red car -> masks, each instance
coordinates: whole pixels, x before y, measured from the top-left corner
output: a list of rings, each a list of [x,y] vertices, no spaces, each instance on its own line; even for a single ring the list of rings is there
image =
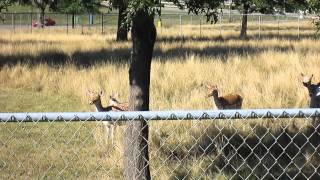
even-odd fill
[[[54,19],[48,18],[46,19],[45,20],[45,26],[53,26],[57,23],[53,20]]]

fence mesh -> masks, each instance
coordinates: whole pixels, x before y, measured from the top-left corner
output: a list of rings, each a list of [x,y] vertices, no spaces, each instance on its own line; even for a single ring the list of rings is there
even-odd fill
[[[96,33],[116,35],[118,15],[113,13],[99,14],[70,14],[48,13],[45,14],[45,27],[40,29],[39,13],[1,13],[0,30],[9,30],[13,32],[26,32],[31,33],[40,31],[51,32],[53,33],[62,32],[73,34],[89,34]],[[173,14],[165,13],[160,16],[155,16],[155,24],[160,35],[164,31],[171,31],[176,33],[175,36],[183,36],[191,32],[196,36],[204,36],[209,33],[213,32],[222,36],[235,32],[240,33],[242,14],[219,14],[218,21],[214,24],[207,22],[205,17],[191,14],[189,15],[184,13],[180,14]],[[312,15],[308,16],[305,16],[297,14],[290,15],[268,14],[248,14],[248,26],[247,31],[248,35],[260,37],[264,35],[272,35],[277,36],[294,35],[298,37],[314,33],[315,29],[312,23]]]
[[[318,124],[316,118],[319,118],[319,109],[300,109],[295,110],[264,110],[191,112],[180,112],[176,111],[135,113],[130,112],[86,114],[82,113],[24,114],[4,113],[0,114],[0,179],[18,179],[55,178],[72,179],[76,178],[123,179],[123,154],[124,150],[123,139],[127,124],[138,119],[145,119],[149,127],[149,147],[151,175],[153,179],[320,179],[319,169],[320,159],[319,149],[320,137]]]

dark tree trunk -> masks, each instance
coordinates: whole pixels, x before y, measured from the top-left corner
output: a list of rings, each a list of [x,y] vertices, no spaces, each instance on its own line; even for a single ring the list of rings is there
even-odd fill
[[[245,4],[244,6],[242,18],[242,22],[241,29],[240,38],[246,38],[247,36],[247,20],[248,16],[249,6]]]
[[[123,0],[120,0],[119,2],[119,6],[118,23],[117,36],[116,40],[119,41],[127,41],[128,39],[127,35],[128,33],[128,29],[126,25],[123,25],[123,23],[125,20],[125,16],[126,16],[125,12],[127,7],[125,3],[124,4]]]
[[[151,62],[156,35],[156,30],[153,21],[154,18],[147,13],[139,10],[132,21],[132,27],[131,32],[133,44],[131,56],[131,62],[129,72],[130,93],[129,102],[129,110],[134,111],[149,111],[149,90],[150,80]],[[147,121],[143,119],[136,121],[128,122],[125,132],[124,167],[124,178],[128,180],[135,179],[151,179],[150,174],[149,165],[148,142],[148,134],[149,129]]]
[[[75,13],[72,13],[72,29],[76,28],[75,27]]]

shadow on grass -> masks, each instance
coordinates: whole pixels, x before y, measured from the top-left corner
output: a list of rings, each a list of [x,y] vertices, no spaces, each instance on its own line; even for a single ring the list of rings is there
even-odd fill
[[[198,42],[218,41],[219,41],[223,42],[235,40],[241,40],[241,38],[237,35],[228,35],[228,37],[223,37],[219,36],[213,37],[209,37],[204,35],[201,37],[186,36],[166,37],[167,36],[159,37],[157,38],[157,42],[167,43],[191,41]],[[298,34],[287,34],[281,33],[280,35],[276,32],[268,34],[261,34],[259,38],[259,34],[250,35],[245,39],[256,40],[266,40],[271,39],[290,40],[288,41],[297,40],[309,39],[313,39],[316,37],[312,34],[300,34],[298,37]]]
[[[67,54],[61,50],[53,50],[49,51],[41,52],[36,55],[26,54],[18,54],[6,55],[0,54],[0,67],[7,65],[11,66],[17,64],[35,65],[44,63],[53,66],[59,66],[69,64],[73,64],[80,68],[84,68],[89,67],[96,64],[105,63],[122,64],[129,63],[130,58],[130,54],[131,49],[127,48],[121,48],[112,50],[108,49],[103,49],[96,51],[77,51],[71,54]],[[230,55],[234,55],[243,56],[255,54],[268,50],[273,49],[279,51],[288,52],[286,51],[294,50],[294,46],[287,46],[285,47],[276,45],[272,47],[252,47],[248,45],[230,46],[224,45],[223,42],[228,40],[218,40],[222,42],[218,45],[213,45],[208,47],[204,49],[184,47],[183,46],[174,48],[167,51],[162,51],[164,50],[155,47],[154,54],[154,58],[164,62],[176,60],[183,61],[188,54],[194,54],[200,57],[209,57],[218,58],[222,60],[222,61],[226,61]],[[199,38],[198,41],[206,41],[212,39],[203,39]],[[168,42],[175,41],[174,37],[173,39],[167,39]]]
[[[196,140],[194,144],[163,145],[159,148],[161,153],[173,162],[182,163],[178,166],[184,169],[192,168],[182,164],[197,159],[202,159],[202,174],[218,174],[222,172],[232,179],[320,179],[320,146],[320,126],[316,127],[308,125],[303,128],[299,128],[293,124],[286,127],[282,127],[274,131],[262,125],[254,124],[250,124],[251,128],[250,132],[240,132],[237,128],[223,127],[212,123],[204,132],[198,133],[189,132],[192,138]],[[184,170],[189,173],[191,171]]]

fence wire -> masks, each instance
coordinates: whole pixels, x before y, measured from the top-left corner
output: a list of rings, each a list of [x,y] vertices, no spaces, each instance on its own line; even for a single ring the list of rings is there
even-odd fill
[[[0,179],[26,179],[51,178],[73,179],[78,178],[85,179],[123,179],[123,154],[124,150],[123,139],[123,134],[126,129],[126,124],[138,120],[145,120],[149,126],[150,132],[148,141],[149,149],[151,174],[153,179],[320,179],[320,160],[319,148],[320,138],[318,122],[320,115],[320,109],[254,109],[250,110],[181,111],[120,112],[90,113],[0,113]]]
[[[73,34],[86,34],[99,33],[109,35],[116,35],[116,31],[118,22],[118,15],[115,13],[89,14],[76,14],[46,13],[45,16],[45,24],[44,28],[41,28],[40,17],[40,13],[32,13],[0,13],[0,30],[9,30],[13,32],[27,32],[31,33],[41,31],[56,33],[59,32],[63,32]],[[160,35],[165,30],[176,32],[175,36],[183,36],[188,35],[185,31],[187,30],[198,36],[203,37],[209,32],[215,31],[215,33],[221,36],[227,35],[234,32],[240,33],[241,26],[242,14],[236,13],[224,13],[218,15],[218,21],[214,24],[207,22],[205,17],[192,14],[180,13],[164,13],[160,16],[155,16],[155,24]],[[267,35],[280,36],[293,35],[297,38],[306,34],[314,33],[315,30],[312,23],[312,15],[306,16],[299,14],[289,14],[285,15],[275,14],[248,14],[247,21],[248,19],[248,35],[260,38]],[[172,28],[177,28],[180,30],[172,30]]]

